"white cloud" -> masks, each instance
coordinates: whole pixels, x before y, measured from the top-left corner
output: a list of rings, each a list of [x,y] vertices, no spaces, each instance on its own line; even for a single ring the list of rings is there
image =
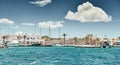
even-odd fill
[[[30,23],[23,23],[20,25],[30,26],[34,26],[36,24]]]
[[[11,20],[6,18],[2,18],[1,20],[0,18],[0,24],[11,24],[9,25],[14,24],[14,21]]]
[[[78,12],[73,13],[75,12],[69,11],[68,11],[67,15],[65,17],[66,19],[79,21],[82,22],[107,22],[112,21],[112,20],[111,16],[107,15],[107,13],[102,9],[98,7],[93,6],[90,2],[85,2],[87,3],[83,3],[83,4],[78,6],[77,11]]]
[[[38,1],[30,2],[29,3],[37,5],[43,7],[48,4],[52,2],[52,0],[36,0]]]
[[[44,28],[49,28],[50,27],[51,29],[60,28],[58,27],[63,27],[63,24],[61,24],[65,21],[55,21],[57,22],[51,21],[46,21],[48,22],[42,21],[44,22],[39,22],[39,27]]]

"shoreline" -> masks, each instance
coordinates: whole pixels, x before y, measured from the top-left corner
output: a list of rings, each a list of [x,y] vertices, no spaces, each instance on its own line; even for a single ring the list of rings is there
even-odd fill
[[[3,48],[15,47],[66,47],[67,49],[67,47],[80,48],[102,48],[104,47],[96,46],[90,46],[86,45],[88,46],[82,45],[84,46],[80,45],[70,46],[58,46],[46,45],[42,45],[40,46],[11,46],[5,47]],[[120,48],[120,46],[110,46],[112,47],[107,47],[110,48]]]

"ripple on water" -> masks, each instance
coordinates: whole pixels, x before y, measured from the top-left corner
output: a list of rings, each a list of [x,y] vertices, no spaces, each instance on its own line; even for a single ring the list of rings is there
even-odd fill
[[[0,49],[0,65],[119,65],[120,63],[120,49],[118,48],[100,49],[102,48],[81,48],[65,47],[15,47],[11,48],[5,49]]]

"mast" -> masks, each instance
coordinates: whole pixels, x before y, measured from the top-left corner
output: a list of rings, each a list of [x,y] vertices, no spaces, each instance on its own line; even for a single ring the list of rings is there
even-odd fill
[[[62,37],[60,37],[61,33],[60,26],[59,29],[59,33],[58,31],[59,39]]]
[[[49,25],[49,37],[51,37],[51,29]]]
[[[49,43],[47,44],[50,44],[51,37],[51,33],[50,24],[49,27]]]
[[[36,31],[35,28],[35,23],[34,25],[34,35]]]
[[[1,35],[1,27],[0,30],[0,40],[2,38]]]
[[[42,36],[42,31],[41,26],[39,30],[40,36],[41,38]]]
[[[59,35],[58,42],[61,43],[61,28],[59,26],[58,33],[58,37]]]

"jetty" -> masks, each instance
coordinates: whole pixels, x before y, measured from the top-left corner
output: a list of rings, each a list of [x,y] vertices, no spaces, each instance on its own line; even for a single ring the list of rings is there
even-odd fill
[[[100,48],[100,46],[90,45],[75,45],[76,48]]]

